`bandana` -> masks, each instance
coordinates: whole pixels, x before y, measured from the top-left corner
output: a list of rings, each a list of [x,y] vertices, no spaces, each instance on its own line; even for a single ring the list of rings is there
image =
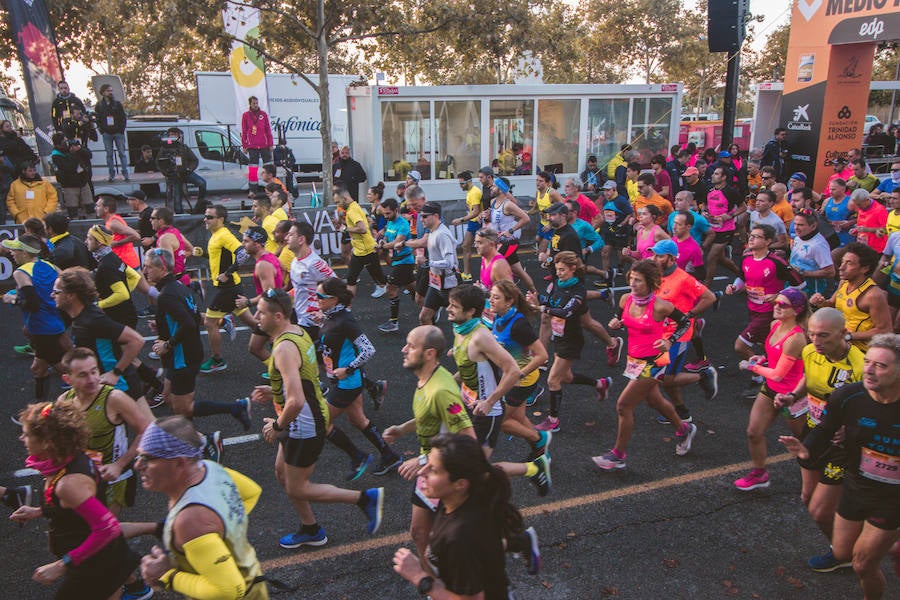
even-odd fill
[[[806,310],[807,302],[807,297],[802,291],[789,287],[780,291],[779,295],[784,296],[790,303],[795,311],[798,315]]]
[[[27,467],[38,471],[42,476],[47,477],[52,475],[58,472],[66,466],[72,460],[70,458],[61,463],[58,463],[52,459],[39,459],[31,454],[26,459],[25,463]]]
[[[579,282],[579,278],[574,276],[566,280],[557,279],[557,283],[558,287],[563,288],[567,288],[573,286]]]
[[[472,331],[481,322],[481,318],[474,318],[460,324],[454,323],[453,322],[452,327],[455,334],[462,335],[466,335]]]
[[[498,328],[502,331],[510,321],[518,312],[515,306],[512,306],[507,312],[502,315],[497,315],[494,322],[494,327]]]
[[[645,306],[653,302],[655,298],[655,292],[645,296],[638,296],[633,293],[631,295],[631,299],[633,303],[639,306]]]
[[[154,422],[146,428],[141,439],[140,446],[142,452],[153,457],[167,459],[183,457],[194,459],[199,459],[202,454],[202,448],[194,446],[166,432]]]

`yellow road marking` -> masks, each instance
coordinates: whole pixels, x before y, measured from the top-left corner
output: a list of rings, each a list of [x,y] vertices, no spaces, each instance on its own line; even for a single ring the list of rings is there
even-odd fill
[[[567,509],[595,504],[605,501],[673,487],[752,469],[750,460],[691,473],[593,494],[589,494],[525,508],[521,512],[526,517],[549,514]],[[262,562],[262,568],[264,572],[276,569],[344,556],[361,552],[404,545],[410,542],[410,536],[406,532],[341,545],[314,552],[295,554],[272,559]],[[767,458],[767,465],[777,464],[794,459],[790,452]]]

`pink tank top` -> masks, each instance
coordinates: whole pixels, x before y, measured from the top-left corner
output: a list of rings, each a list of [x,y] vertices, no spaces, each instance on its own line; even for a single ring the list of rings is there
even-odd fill
[[[661,352],[653,346],[654,342],[664,337],[665,330],[664,323],[657,321],[653,318],[653,303],[648,305],[641,316],[637,317],[631,316],[630,311],[632,300],[630,294],[625,303],[622,320],[628,333],[628,357],[645,359],[655,357]]]
[[[655,242],[655,233],[657,229],[660,229],[659,225],[654,224],[649,230],[645,230],[642,232],[638,232],[636,238],[636,250],[642,259],[652,258],[653,253],[651,249]]]
[[[798,358],[794,363],[786,375],[778,382],[766,378],[766,383],[769,388],[777,393],[788,393],[793,392],[799,382],[804,376],[804,362]],[[770,368],[775,368],[783,353],[783,344],[791,337],[798,334],[803,335],[803,330],[800,326],[796,326],[792,329],[780,340],[773,345],[770,341],[778,325],[775,320],[765,341],[765,351],[767,359],[767,363]]]
[[[480,280],[484,287],[489,290],[492,286],[491,272],[496,261],[503,256],[498,252],[486,265],[484,257],[481,259]]]
[[[258,257],[256,262],[268,262],[274,267],[275,273],[274,283],[277,289],[283,289],[283,281],[284,277],[279,259],[272,252],[265,252]],[[257,295],[260,295],[263,291],[261,282],[257,276],[254,269],[253,279]]]
[[[190,276],[185,273],[186,255],[187,257],[185,240],[179,230],[172,226],[168,226],[157,232],[157,240],[167,234],[171,234],[175,236],[178,242],[178,248],[174,255],[174,264],[173,273],[179,277],[179,281],[185,285],[190,285]]]

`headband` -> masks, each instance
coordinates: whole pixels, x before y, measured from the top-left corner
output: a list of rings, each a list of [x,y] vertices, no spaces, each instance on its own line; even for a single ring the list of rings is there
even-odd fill
[[[199,459],[202,455],[202,448],[194,446],[187,442],[176,437],[165,431],[154,422],[145,429],[140,442],[141,451],[146,454],[158,458],[169,459],[183,457],[194,459]]]

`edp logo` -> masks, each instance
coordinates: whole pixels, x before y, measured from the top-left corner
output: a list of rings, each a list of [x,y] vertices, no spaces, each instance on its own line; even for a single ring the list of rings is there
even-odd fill
[[[859,35],[862,37],[872,37],[875,41],[884,31],[884,22],[876,17],[870,22],[866,22],[861,25],[859,31]]]

